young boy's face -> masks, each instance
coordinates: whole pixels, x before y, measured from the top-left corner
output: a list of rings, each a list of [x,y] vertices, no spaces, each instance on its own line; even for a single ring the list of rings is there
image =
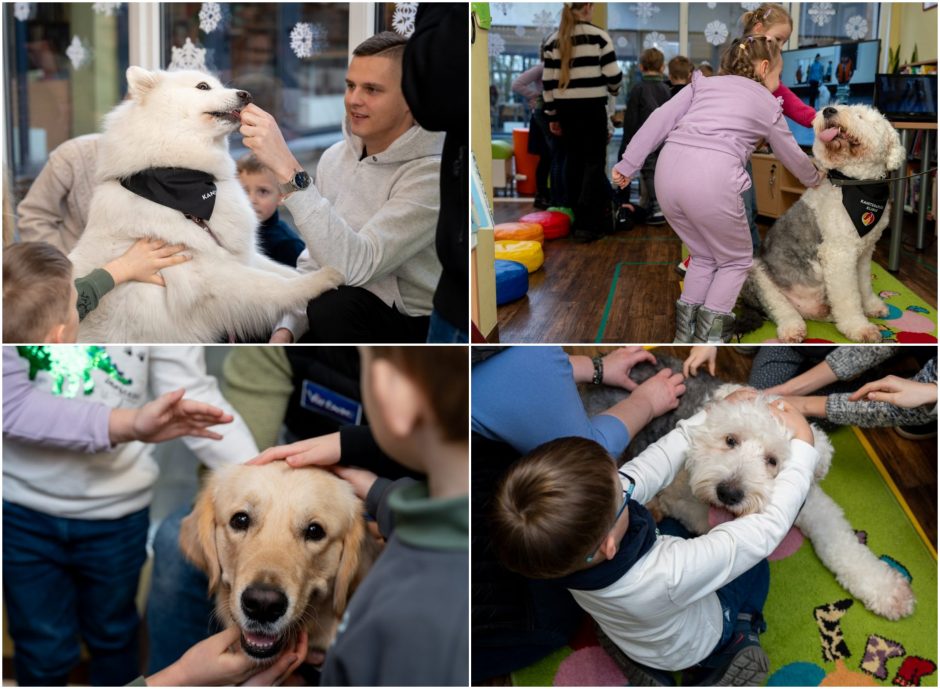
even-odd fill
[[[274,213],[281,200],[276,179],[273,173],[266,171],[253,173],[243,172],[239,174],[240,182],[248,195],[259,222],[263,222],[269,219]]]

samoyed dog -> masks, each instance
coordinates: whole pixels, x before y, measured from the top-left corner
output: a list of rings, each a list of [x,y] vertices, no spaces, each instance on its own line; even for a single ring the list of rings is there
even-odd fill
[[[224,87],[217,78],[199,71],[152,72],[133,66],[127,69],[128,98],[106,116],[98,151],[96,190],[92,198],[86,230],[70,255],[76,276],[83,276],[123,254],[137,239],[148,237],[185,245],[193,260],[161,270],[166,287],[132,281],[115,287],[80,324],[80,342],[214,342],[225,336],[249,337],[270,332],[284,312],[304,306],[309,300],[342,283],[344,277],[331,267],[303,275],[262,255],[256,245],[257,218],[239,182],[226,137],[240,127],[240,110],[252,100],[247,92]],[[123,181],[169,168],[187,170],[206,181],[202,201],[212,196],[211,186],[214,182],[215,201],[209,217],[195,216],[141,196],[122,185]],[[190,186],[185,182],[178,191],[189,194]]]

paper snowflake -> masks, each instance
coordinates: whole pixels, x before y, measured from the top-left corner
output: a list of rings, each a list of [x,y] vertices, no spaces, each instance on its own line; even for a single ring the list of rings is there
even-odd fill
[[[65,52],[75,70],[79,69],[88,62],[90,57],[89,52],[78,36],[73,36],[71,43]]]
[[[748,11],[753,11],[760,7],[760,3],[752,3],[740,3],[741,7]]]
[[[642,3],[637,3],[630,8],[637,16],[641,23],[646,24],[654,14],[660,13],[660,8],[652,3],[648,2],[640,2]]]
[[[618,46],[618,47],[623,48],[627,47],[628,43],[628,40],[623,36],[619,36],[616,41]]]
[[[290,35],[290,46],[295,55],[301,59],[310,57],[318,53],[322,52],[326,44],[326,39],[327,33],[323,25],[304,22],[299,22],[292,29]]]
[[[206,67],[205,60],[207,52],[205,48],[200,48],[193,44],[188,36],[181,48],[173,46],[171,49],[172,58],[167,70],[197,70],[206,71]]]
[[[554,13],[553,13],[548,10],[544,9],[534,13],[532,20],[533,25],[538,28],[541,34],[547,34],[553,31],[558,25],[558,23]]]
[[[14,15],[17,20],[21,21],[25,21],[29,18],[30,12],[30,3],[24,3],[20,2],[14,4]]]
[[[514,28],[514,32],[516,36],[521,38],[525,36],[526,30],[524,26],[519,25]]]
[[[504,52],[506,45],[505,41],[502,36],[498,33],[491,31],[489,33],[488,53],[490,57],[496,57],[500,55]]]
[[[202,4],[199,12],[200,30],[207,34],[213,32],[218,26],[222,18],[221,7],[219,3],[215,2],[208,2]]]
[[[409,37],[413,34],[418,3],[396,3],[392,18],[392,28],[402,36]]]
[[[122,3],[116,2],[98,2],[93,4],[93,11],[99,15],[108,16],[112,16],[117,13]]]
[[[823,2],[821,3],[813,3],[808,11],[812,22],[820,27],[828,24],[836,13],[831,2]]]
[[[643,45],[645,49],[654,48],[661,50],[666,41],[665,35],[659,32],[654,31],[644,36]]]
[[[722,22],[718,20],[714,20],[706,25],[704,33],[708,43],[717,46],[722,45],[726,40],[728,36],[728,27]]]
[[[856,15],[849,18],[844,28],[845,28],[846,35],[853,39],[858,40],[865,38],[867,36],[869,27],[866,18],[859,15]]]
[[[492,7],[496,10],[500,11],[504,16],[508,16],[511,8],[510,3],[506,2],[500,2],[496,3],[491,3]]]

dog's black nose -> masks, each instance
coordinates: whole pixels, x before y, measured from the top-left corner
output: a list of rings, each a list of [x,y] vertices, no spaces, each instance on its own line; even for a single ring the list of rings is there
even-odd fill
[[[830,117],[836,115],[838,112],[836,108],[830,107],[826,107],[823,111],[823,115],[826,117]]]
[[[250,93],[246,91],[237,91],[237,95],[240,100],[246,105],[252,102],[252,97]]]
[[[735,485],[726,483],[720,483],[716,488],[716,494],[721,503],[727,506],[733,506],[741,502],[744,496],[743,490],[739,487]]]
[[[241,597],[241,605],[246,616],[255,621],[267,623],[276,621],[287,611],[288,601],[284,593],[277,589],[267,586],[253,586],[245,589]]]

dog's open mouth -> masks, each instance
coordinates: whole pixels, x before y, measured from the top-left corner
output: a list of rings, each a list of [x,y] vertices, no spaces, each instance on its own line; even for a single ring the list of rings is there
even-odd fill
[[[221,111],[209,112],[208,114],[216,118],[232,123],[240,122],[240,110],[235,109],[230,111]]]
[[[243,630],[240,639],[241,645],[246,654],[257,659],[266,659],[271,658],[278,654],[283,647],[287,636],[283,635],[279,636],[257,632],[251,632]]]
[[[860,143],[856,138],[849,135],[844,128],[839,125],[834,125],[826,128],[819,132],[817,136],[823,143],[828,144],[846,142],[851,145],[857,145]]]

